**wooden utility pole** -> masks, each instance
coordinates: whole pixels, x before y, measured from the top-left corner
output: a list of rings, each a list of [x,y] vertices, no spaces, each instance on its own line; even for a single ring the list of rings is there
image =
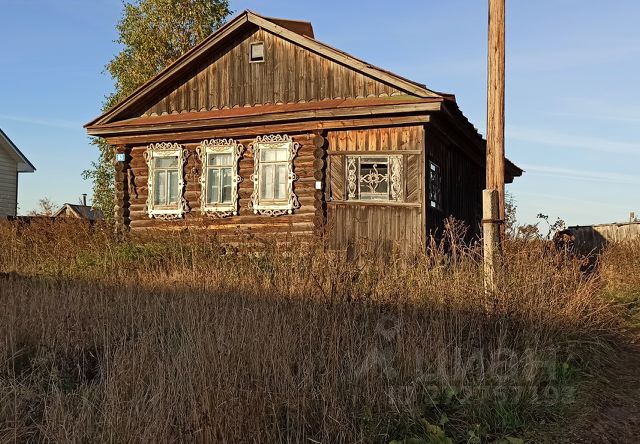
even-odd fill
[[[504,182],[505,160],[504,140],[505,110],[505,0],[489,0],[488,37],[487,132],[486,167],[486,189],[483,195],[483,223],[485,274],[485,288],[489,291],[495,290],[495,274],[497,258],[500,251],[505,214],[504,199],[505,189]]]

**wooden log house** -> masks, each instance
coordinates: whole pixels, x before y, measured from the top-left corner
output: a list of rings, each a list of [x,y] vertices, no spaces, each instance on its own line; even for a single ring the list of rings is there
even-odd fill
[[[481,192],[485,183],[485,141],[457,107],[455,96],[432,91],[425,86],[376,67],[315,40],[311,23],[264,17],[250,11],[244,11],[114,107],[85,126],[90,135],[104,137],[117,152],[116,211],[119,224],[133,231],[202,226],[223,236],[244,233],[281,237],[291,233],[307,236],[326,236],[333,247],[342,248],[359,239],[408,247],[423,246],[428,234],[439,229],[448,215],[466,222],[474,235],[478,233],[481,214]],[[523,172],[508,160],[505,169],[507,183]]]

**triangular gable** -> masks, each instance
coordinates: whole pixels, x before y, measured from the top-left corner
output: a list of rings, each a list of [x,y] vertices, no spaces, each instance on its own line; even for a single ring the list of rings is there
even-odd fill
[[[441,96],[423,86],[373,66],[312,39],[313,31],[310,23],[262,17],[249,11],[245,11],[177,60],[121,102],[86,126],[91,127],[140,116],[170,114],[249,106],[260,104],[292,103],[350,97],[356,98],[407,95],[422,98]],[[248,60],[248,46],[254,41],[263,41],[271,51],[263,66],[250,66]],[[256,82],[253,75],[260,69],[264,77]]]
[[[17,163],[17,172],[35,172],[35,167],[31,163],[5,133],[0,129],[0,149],[4,149]]]

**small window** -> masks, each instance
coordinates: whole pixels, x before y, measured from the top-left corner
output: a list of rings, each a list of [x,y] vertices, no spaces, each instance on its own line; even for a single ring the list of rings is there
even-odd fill
[[[264,42],[256,42],[250,44],[250,62],[255,63],[264,62]]]
[[[188,209],[183,193],[184,188],[183,167],[187,152],[178,144],[164,143],[150,144],[145,153],[145,159],[149,168],[148,185],[147,210],[149,217],[166,219],[181,218]]]
[[[293,183],[297,178],[293,170],[293,160],[299,148],[299,144],[293,141],[289,136],[281,135],[258,137],[251,147],[254,157],[254,174],[250,177],[254,183],[254,190],[250,206],[256,214],[263,214],[275,216],[291,213],[300,206],[296,195],[293,190]]]
[[[442,181],[441,168],[435,163],[429,160],[429,195],[430,207],[441,210],[442,208]]]
[[[225,217],[238,214],[237,208],[238,196],[237,187],[241,180],[238,174],[238,164],[242,151],[242,146],[233,140],[221,139],[204,140],[197,149],[202,164],[201,187],[201,211],[206,214],[221,217]]]
[[[402,156],[347,156],[347,192],[348,200],[377,201],[402,201],[403,197]]]

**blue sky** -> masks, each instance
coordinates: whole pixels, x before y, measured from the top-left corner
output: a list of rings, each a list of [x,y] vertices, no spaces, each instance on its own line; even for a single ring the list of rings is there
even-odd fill
[[[517,200],[519,220],[533,223],[538,212],[565,219],[570,225],[623,221],[631,211],[640,212],[640,90],[637,84],[640,74],[640,1],[601,2],[578,0],[507,0],[507,156],[527,171],[508,188]],[[103,97],[111,91],[112,81],[103,71],[105,63],[117,52],[115,26],[121,12],[121,0],[0,0],[4,18],[0,33],[0,126],[38,168],[38,172],[20,176],[19,212],[25,214],[44,196],[57,203],[76,202],[82,192],[91,193],[91,184],[81,179],[81,173],[96,156],[82,125],[98,115]],[[249,8],[261,14],[312,21],[318,39],[392,71],[428,85],[431,89],[454,93],[464,113],[484,133],[486,114],[486,0],[436,1],[313,1],[272,0],[268,1],[231,1],[234,12]]]

